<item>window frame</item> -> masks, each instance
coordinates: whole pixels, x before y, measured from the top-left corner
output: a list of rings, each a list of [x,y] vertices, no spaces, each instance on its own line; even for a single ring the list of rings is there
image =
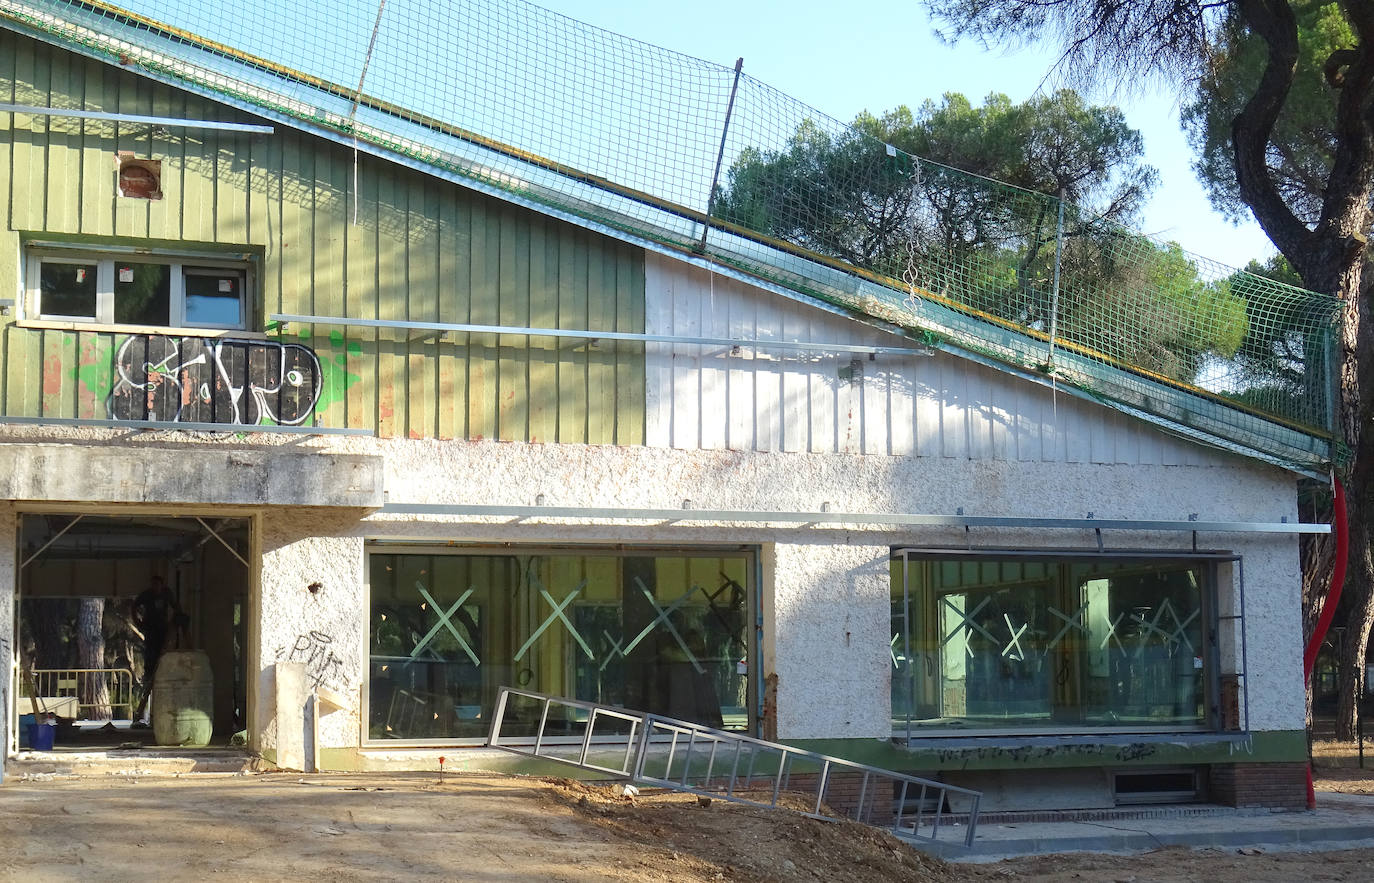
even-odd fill
[[[241,254],[232,255],[153,250],[124,251],[118,248],[81,248],[45,245],[27,245],[24,250],[24,316],[30,320],[77,324],[119,330],[155,331],[174,335],[182,332],[190,336],[207,332],[248,332],[253,313],[255,278],[253,260]],[[168,324],[135,324],[115,321],[116,266],[129,263],[162,265],[169,267]],[[76,316],[44,312],[42,300],[42,269],[45,263],[95,265],[97,269],[95,316]],[[186,276],[191,275],[232,275],[239,279],[238,320],[235,324],[194,322],[188,319],[186,309]]]
[[[748,655],[746,677],[746,725],[741,735],[758,737],[762,724],[762,628],[759,616],[762,602],[760,582],[761,553],[757,546],[724,544],[671,546],[658,545],[513,543],[496,546],[485,544],[460,545],[402,541],[374,538],[366,541],[364,547],[364,600],[365,622],[361,632],[360,658],[362,666],[359,741],[361,750],[424,748],[456,748],[479,747],[485,744],[485,736],[441,738],[386,739],[373,737],[370,732],[372,694],[371,673],[371,617],[373,596],[371,559],[373,555],[400,555],[468,557],[571,556],[622,558],[648,557],[693,558],[740,557],[744,559],[749,583],[745,586],[746,594],[745,632]],[[545,736],[546,745],[575,741],[561,736]],[[503,741],[534,743],[532,735],[526,740],[519,737],[503,737]],[[575,679],[575,673],[568,672],[567,677]]]
[[[1108,735],[1127,733],[1150,735],[1224,732],[1226,726],[1222,704],[1222,680],[1231,676],[1223,672],[1223,623],[1237,632],[1232,638],[1240,657],[1231,664],[1239,667],[1238,677],[1245,677],[1244,621],[1241,615],[1223,615],[1222,595],[1229,589],[1223,582],[1222,565],[1240,565],[1241,555],[1223,551],[1054,549],[1050,550],[991,550],[909,547],[893,547],[889,560],[902,571],[893,573],[890,600],[892,628],[896,630],[900,606],[904,639],[897,647],[910,660],[916,641],[921,641],[932,626],[923,616],[939,617],[939,599],[948,593],[932,592],[933,610],[917,611],[919,601],[912,589],[909,567],[925,565],[936,566],[945,562],[1039,562],[1069,572],[1074,564],[1097,562],[1126,565],[1153,562],[1162,567],[1190,566],[1200,570],[1199,603],[1204,717],[1198,724],[1176,722],[1153,725],[1138,724],[1105,726],[1067,720],[1039,726],[918,725],[918,718],[908,711],[903,728],[896,706],[890,709],[895,740],[914,743],[930,738],[997,736],[1019,738]],[[1074,588],[1055,577],[1056,592],[1065,593]],[[1234,584],[1229,588],[1237,593],[1243,611],[1243,584]],[[913,700],[919,679],[913,675],[909,680]],[[1051,690],[1051,721],[1058,708]],[[891,672],[895,688],[897,671]]]

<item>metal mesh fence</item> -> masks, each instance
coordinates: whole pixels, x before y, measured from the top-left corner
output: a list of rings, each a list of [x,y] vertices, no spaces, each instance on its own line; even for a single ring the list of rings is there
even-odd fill
[[[262,113],[304,120],[443,175],[565,214],[580,217],[887,321],[929,344],[950,345],[1072,386],[1132,412],[1237,449],[1313,471],[1327,459],[1333,424],[1331,343],[1340,301],[1235,270],[1096,217],[1083,208],[910,156],[737,71],[615,35],[517,0],[241,1],[232,10],[185,0],[139,0],[124,8],[62,0],[0,0],[0,14],[26,29]]]

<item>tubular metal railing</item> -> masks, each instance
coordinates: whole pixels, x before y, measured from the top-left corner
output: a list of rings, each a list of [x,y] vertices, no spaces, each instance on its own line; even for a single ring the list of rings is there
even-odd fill
[[[132,719],[134,707],[133,673],[127,668],[108,668],[104,669],[33,669],[32,685],[25,683],[25,693],[36,692],[35,707],[46,700],[76,698],[77,719],[84,720]],[[114,713],[122,708],[126,714],[119,716]]]
[[[976,830],[981,792],[666,717],[590,702],[503,687],[499,691],[487,745],[530,757],[559,762],[625,779],[637,785],[662,788],[761,807],[790,809],[820,820],[843,818],[890,830],[902,837],[933,841],[960,824],[950,817],[956,814],[963,823],[963,846],[972,846]]]

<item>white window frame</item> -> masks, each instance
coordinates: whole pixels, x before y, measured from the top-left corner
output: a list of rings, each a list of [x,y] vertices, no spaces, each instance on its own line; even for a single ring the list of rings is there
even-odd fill
[[[246,330],[251,312],[250,293],[253,289],[252,267],[250,261],[208,256],[167,253],[125,253],[113,250],[91,250],[70,248],[30,247],[25,250],[25,315],[33,319],[127,328],[142,328],[204,330]],[[169,267],[169,315],[167,325],[137,326],[115,322],[115,281],[116,265],[130,263],[160,264]],[[96,290],[96,313],[93,317],[45,313],[42,302],[41,272],[44,262],[63,264],[93,264],[97,267]],[[237,323],[229,324],[191,322],[186,315],[186,275],[236,274],[239,280],[239,309]]]

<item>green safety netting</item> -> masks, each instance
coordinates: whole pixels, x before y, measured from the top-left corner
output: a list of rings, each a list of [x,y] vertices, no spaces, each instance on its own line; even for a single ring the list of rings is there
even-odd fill
[[[891,323],[917,339],[1034,373],[1175,430],[1305,471],[1320,472],[1331,457],[1333,338],[1340,301],[1239,271],[1099,218],[1075,205],[917,158],[829,117],[736,70],[644,44],[516,0],[295,0],[242,0],[231,7],[179,0],[139,0],[120,8],[97,2],[0,0],[0,16],[19,29],[103,57],[267,116],[301,121],[410,163],[528,204],[641,238]]]

